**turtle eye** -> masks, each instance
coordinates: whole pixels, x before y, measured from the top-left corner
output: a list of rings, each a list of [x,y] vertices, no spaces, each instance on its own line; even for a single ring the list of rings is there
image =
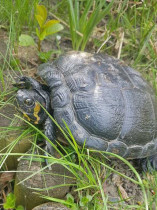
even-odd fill
[[[32,106],[34,103],[35,102],[31,99],[27,98],[28,99],[25,99],[24,103],[28,106]]]

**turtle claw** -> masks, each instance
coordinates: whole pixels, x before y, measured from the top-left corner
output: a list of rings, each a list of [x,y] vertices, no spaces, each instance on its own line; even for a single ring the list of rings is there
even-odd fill
[[[55,150],[50,143],[46,141],[46,144],[45,149],[47,153],[52,155],[53,157],[55,153]]]
[[[145,172],[149,171],[147,172],[153,172],[151,171],[157,170],[157,155],[155,155],[145,158],[139,160],[139,164],[140,164],[143,171]]]
[[[41,84],[34,79],[26,76],[24,76],[20,77],[20,79],[14,84],[12,85],[20,89],[40,89],[42,88]]]
[[[54,156],[54,152],[55,154],[54,149],[49,142],[46,142],[46,145],[44,149],[45,149],[44,155],[47,157],[48,157],[48,153]],[[52,169],[50,163],[49,165],[48,160],[46,157],[45,162],[49,169],[50,171]]]
[[[16,83],[15,83],[12,85],[20,89],[29,89],[30,85],[29,77],[23,77],[25,76],[21,77],[20,78]]]

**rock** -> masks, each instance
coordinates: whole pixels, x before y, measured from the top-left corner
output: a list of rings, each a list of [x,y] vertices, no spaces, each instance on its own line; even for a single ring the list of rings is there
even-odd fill
[[[44,204],[43,204],[36,207],[31,210],[70,210],[70,209],[63,205],[59,203],[49,202]]]
[[[33,139],[30,135],[30,134],[26,136],[21,136],[21,138],[15,146],[13,146],[14,142],[18,138],[22,135],[24,131],[24,127],[26,128],[23,121],[18,119],[13,115],[18,114],[19,114],[16,109],[16,105],[15,107],[14,102],[13,96],[17,93],[14,92],[12,82],[13,84],[13,80],[12,78],[14,77],[15,71],[10,71],[6,68],[3,72],[3,83],[1,79],[0,80],[0,96],[1,94],[0,101],[0,134],[1,132],[0,139],[0,152],[3,153],[7,152],[8,153],[12,152],[13,153],[24,153],[28,150],[29,150],[31,146],[31,142]],[[17,165],[19,156],[8,156],[7,158],[1,155],[1,161],[3,157],[4,159],[5,166],[5,170],[12,170],[17,168]],[[1,44],[0,46],[0,53],[1,51]]]
[[[19,136],[23,134],[25,127],[23,121],[19,120],[20,119],[15,118],[14,114],[17,114],[17,112],[14,105],[10,103],[7,103],[2,106],[0,106],[0,133],[1,131],[0,140],[0,149],[1,153],[4,153],[8,151],[8,148],[12,154],[13,153],[24,153],[29,150],[32,144],[31,143],[31,142],[33,139],[30,134],[26,136],[27,135],[23,136]],[[18,164],[17,158],[18,160],[19,156],[14,156],[8,155],[8,156],[5,162],[6,170],[12,170],[17,168],[17,162]],[[16,141],[17,138],[20,138],[20,139],[14,146],[13,145],[14,141]],[[9,148],[11,148],[13,146],[14,147],[10,150]],[[21,129],[18,128],[21,126]],[[23,130],[22,128],[23,126]]]
[[[71,173],[61,165],[57,164],[52,165],[52,170],[46,169],[42,171],[42,167],[40,162],[34,162],[34,161],[30,163],[28,160],[23,160],[22,158],[19,163],[17,170],[18,171],[16,175],[15,188],[14,190],[17,203],[17,205],[21,205],[20,204],[24,205],[27,210],[32,210],[32,208],[38,205],[46,202],[47,200],[34,193],[35,192],[41,193],[41,194],[52,197],[57,198],[64,198],[67,193],[69,192],[70,188],[74,183],[74,179]],[[31,188],[37,188],[44,189],[46,190],[40,191]],[[53,188],[53,187],[57,185],[63,185],[56,188]],[[52,189],[47,190],[44,188],[52,188]],[[28,179],[26,178],[30,176],[32,176]],[[24,181],[22,182],[22,180],[26,180]],[[20,184],[17,183],[21,182]],[[25,171],[25,173],[22,172]],[[35,175],[32,174],[35,173]]]
[[[21,132],[19,131],[13,131],[12,134],[9,131],[5,136],[0,138],[1,143],[0,145],[0,149],[4,154],[7,150],[9,144],[10,146],[21,134]],[[21,138],[21,139],[14,147],[11,151],[11,153],[23,153],[23,154],[29,150],[32,144],[31,145],[32,138],[30,137],[24,137],[26,138]],[[19,155],[15,156],[14,154],[14,156],[10,154],[6,159],[5,162],[6,170],[13,170],[17,168]],[[5,148],[7,149],[4,149]]]

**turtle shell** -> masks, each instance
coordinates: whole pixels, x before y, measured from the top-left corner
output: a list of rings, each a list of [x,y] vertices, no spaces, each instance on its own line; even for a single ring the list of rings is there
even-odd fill
[[[54,117],[61,126],[64,126],[63,119],[67,123],[77,142],[82,146],[85,142],[86,147],[112,152],[127,158],[141,158],[155,154],[157,150],[157,106],[156,97],[150,85],[142,78],[141,74],[125,64],[121,61],[112,57],[106,55],[85,53],[83,52],[70,52],[61,56],[54,62],[50,64],[44,64],[39,67],[39,74],[47,83],[51,90],[51,105],[54,112]]]

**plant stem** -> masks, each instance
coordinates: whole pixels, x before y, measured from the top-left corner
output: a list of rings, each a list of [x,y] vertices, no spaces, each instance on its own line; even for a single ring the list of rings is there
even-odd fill
[[[38,51],[41,52],[41,41],[42,40],[38,39]]]

